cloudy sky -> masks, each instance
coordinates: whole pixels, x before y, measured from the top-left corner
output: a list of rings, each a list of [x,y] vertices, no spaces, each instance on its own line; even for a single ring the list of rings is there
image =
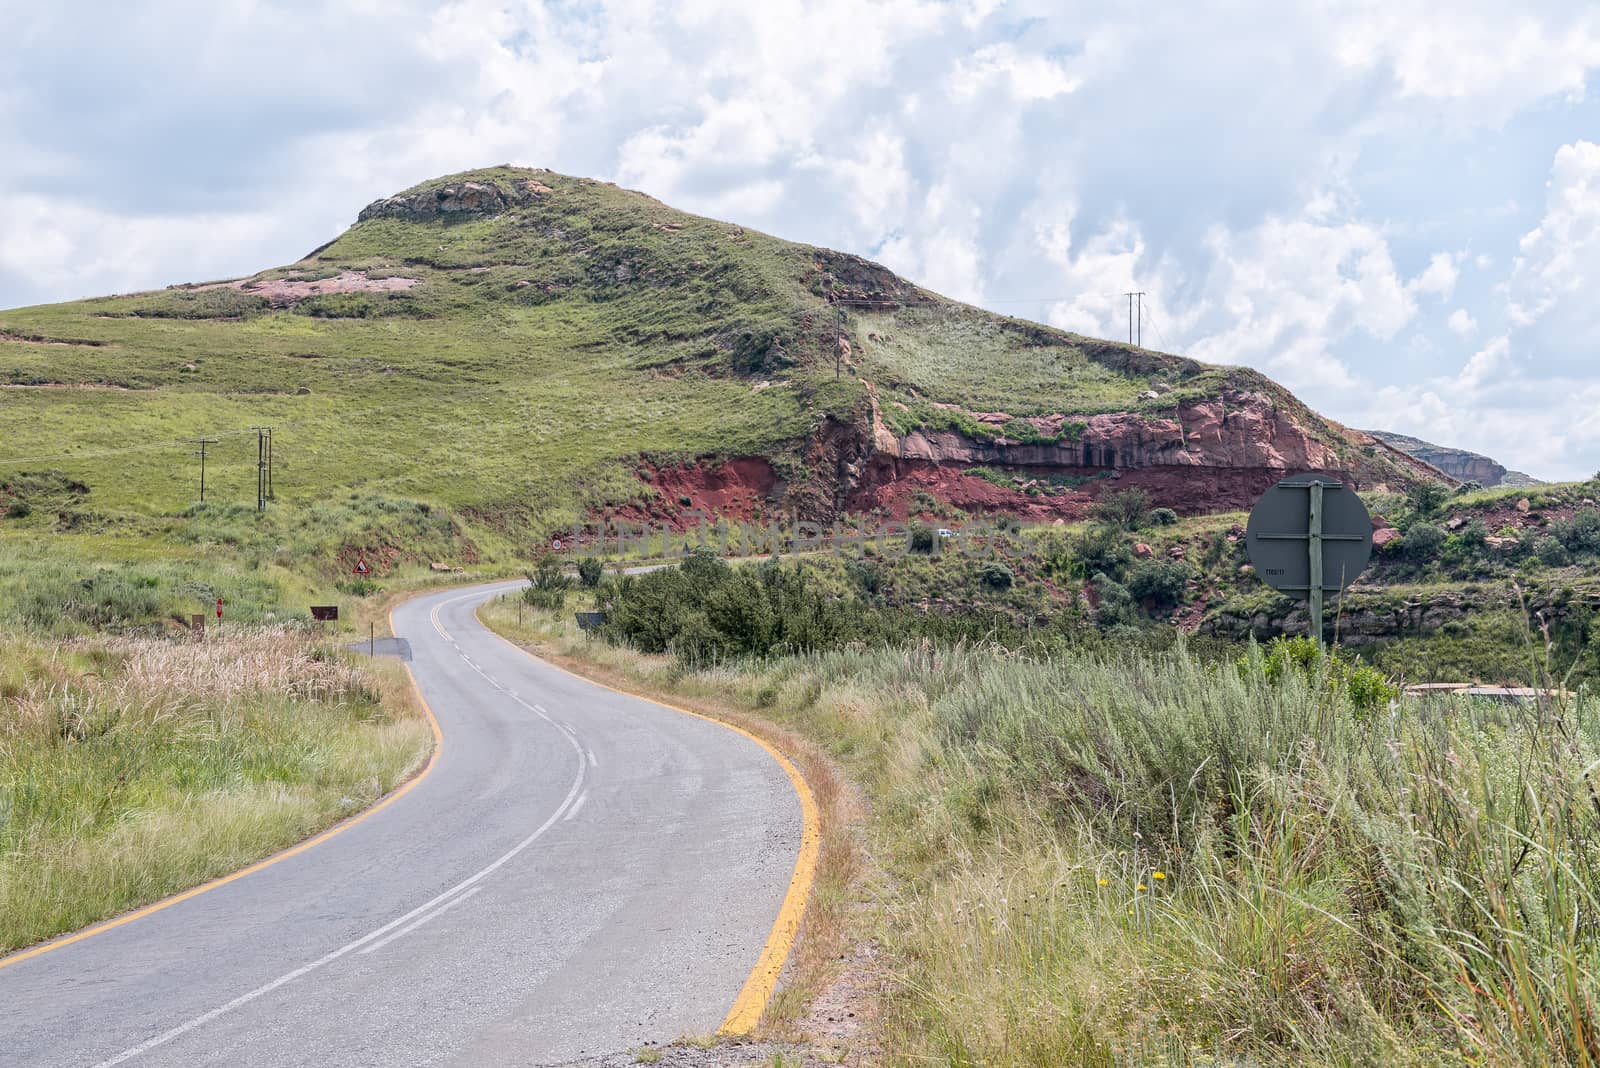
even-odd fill
[[[1097,336],[1126,337],[1126,290],[1146,290],[1146,345],[1267,371],[1332,418],[1479,450],[1545,478],[1588,477],[1600,464],[1600,11],[1593,3],[1376,0],[1158,5],[982,0],[495,2],[178,2],[25,4],[0,1],[0,308],[240,274],[294,260],[347,226],[365,203],[432,176],[505,161],[610,179],[696,212],[872,257],[944,294]]]

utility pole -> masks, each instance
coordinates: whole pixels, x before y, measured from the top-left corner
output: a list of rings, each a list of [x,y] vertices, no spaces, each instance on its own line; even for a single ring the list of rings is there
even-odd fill
[[[270,495],[270,441],[271,427],[251,427],[258,434],[257,487],[257,511],[264,511]]]
[[[1142,348],[1142,298],[1146,291],[1131,291],[1125,293],[1129,300],[1129,344],[1138,344]],[[1135,311],[1135,303],[1137,299],[1137,319]]]
[[[199,447],[198,454],[200,461],[200,502],[205,503],[205,475],[207,451],[207,445],[217,443],[218,439],[210,439],[203,436],[195,440]]]

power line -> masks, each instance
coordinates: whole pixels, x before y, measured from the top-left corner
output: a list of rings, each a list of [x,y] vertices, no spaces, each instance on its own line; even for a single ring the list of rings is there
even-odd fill
[[[1155,321],[1152,309],[1152,325],[1163,351],[1169,351],[1169,346],[1164,337],[1164,332],[1160,329],[1159,324]]]

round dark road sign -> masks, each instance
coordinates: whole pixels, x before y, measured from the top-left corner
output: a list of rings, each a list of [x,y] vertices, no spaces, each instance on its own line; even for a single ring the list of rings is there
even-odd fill
[[[1269,489],[1253,507],[1245,533],[1250,562],[1262,580],[1284,593],[1303,598],[1311,596],[1312,537],[1320,542],[1322,592],[1338,592],[1350,585],[1369,563],[1372,545],[1372,526],[1366,507],[1353,489],[1325,475],[1302,475],[1286,479]],[[1314,531],[1312,511],[1313,483],[1321,483],[1319,520]]]

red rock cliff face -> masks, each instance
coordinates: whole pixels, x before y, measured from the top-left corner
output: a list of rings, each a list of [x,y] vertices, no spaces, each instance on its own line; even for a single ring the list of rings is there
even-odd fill
[[[1083,429],[1052,444],[1026,444],[1001,437],[991,440],[975,439],[953,431],[915,431],[902,437],[893,434],[874,411],[874,443],[878,452],[900,459],[950,463],[1130,469],[1163,466],[1302,470],[1340,467],[1340,455],[1307,432],[1263,393],[1231,391],[1221,397],[1180,404],[1170,416],[1126,412],[1085,416],[1059,415],[1027,420],[1044,436],[1057,436],[1063,426],[1082,425]],[[978,415],[977,420],[1002,426],[1011,417]]]
[[[823,523],[844,514],[874,512],[902,519],[927,512],[928,497],[971,513],[1006,513],[1037,521],[1081,519],[1104,494],[1132,486],[1146,490],[1153,504],[1188,514],[1247,509],[1264,490],[1289,473],[1322,472],[1359,488],[1370,488],[1386,480],[1438,476],[1370,437],[1326,423],[1321,439],[1300,420],[1310,417],[1263,391],[1241,389],[1175,405],[1166,413],[1059,414],[1027,419],[1039,436],[1058,437],[1056,442],[1023,443],[999,433],[1014,418],[1004,413],[962,413],[969,419],[996,428],[996,436],[974,436],[951,430],[918,430],[899,436],[885,424],[874,398],[858,421],[825,420],[803,445],[801,456],[807,477],[785,483],[759,457],[700,463],[675,474],[654,473],[663,518],[684,501],[722,515],[788,514]],[[988,478],[966,472],[984,467]]]
[[[1360,488],[1416,476],[1422,469],[1372,438],[1329,424],[1321,439],[1304,425],[1301,414],[1263,391],[1238,389],[1207,398],[1177,403],[1166,413],[1061,414],[1027,419],[1039,435],[1058,441],[1026,443],[1000,435],[977,437],[950,430],[919,430],[899,436],[886,425],[874,400],[870,415],[870,441],[863,426],[853,434],[840,425],[828,426],[814,438],[813,455],[830,461],[812,470],[836,484],[834,513],[880,510],[902,518],[915,513],[918,491],[970,512],[1005,512],[1033,519],[1082,519],[1102,495],[1128,486],[1145,489],[1154,504],[1188,514],[1247,509],[1264,490],[1289,473],[1322,472]],[[1014,420],[1005,413],[967,413],[974,421],[1000,429]],[[965,473],[974,466],[988,469],[990,479]],[[1343,437],[1330,444],[1327,428]],[[829,509],[814,507],[802,510],[818,515]]]

